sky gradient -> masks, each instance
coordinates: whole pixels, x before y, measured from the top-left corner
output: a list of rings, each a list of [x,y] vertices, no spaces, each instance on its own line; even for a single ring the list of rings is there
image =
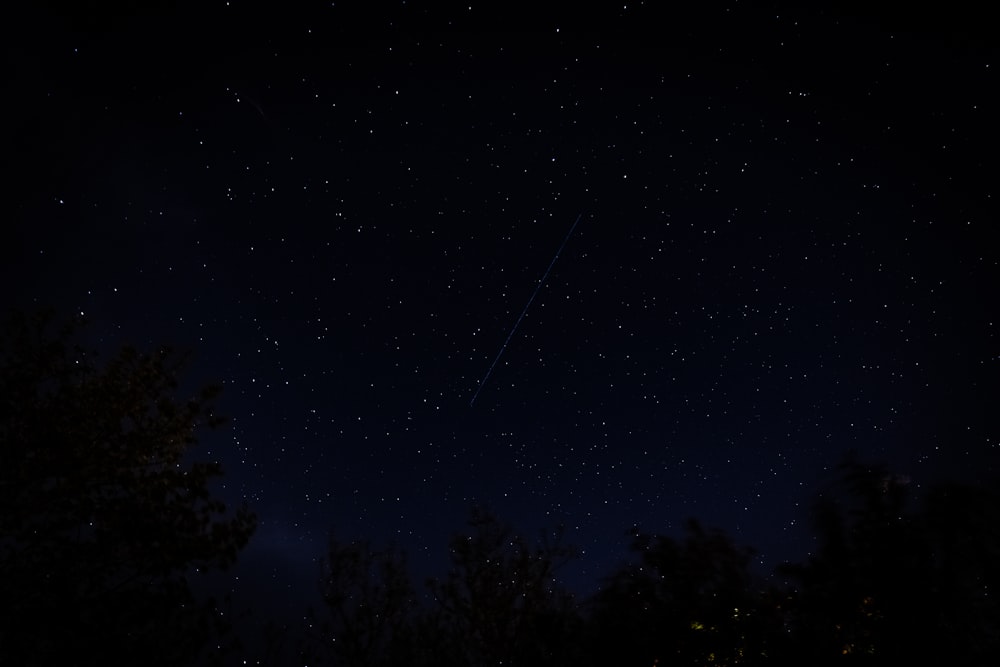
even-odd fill
[[[223,462],[222,499],[254,508],[261,524],[242,557],[233,589],[293,606],[312,597],[327,533],[400,543],[419,572],[443,568],[448,537],[480,503],[527,532],[562,523],[583,557],[564,574],[571,587],[587,592],[625,556],[629,527],[674,535],[692,515],[758,550],[763,571],[809,552],[808,503],[836,478],[835,466],[850,449],[909,478],[916,489],[942,478],[995,480],[998,458],[997,211],[998,48],[983,18],[956,6],[944,17],[732,3],[669,11],[631,3],[584,11],[518,14],[503,6],[433,8],[390,2],[376,12],[353,3],[303,3],[272,10],[215,2],[149,5],[108,16],[43,4],[24,9],[4,50],[10,74],[5,155],[10,169],[1,255],[8,305],[86,313],[94,346],[171,344],[194,351],[189,382],[222,382],[229,428],[205,435],[195,455]]]

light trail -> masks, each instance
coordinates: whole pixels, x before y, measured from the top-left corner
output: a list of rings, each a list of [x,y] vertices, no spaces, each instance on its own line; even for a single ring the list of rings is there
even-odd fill
[[[480,382],[470,402],[472,408],[480,392],[490,377],[495,367],[508,345],[540,289],[545,282],[551,270],[582,217],[582,212],[577,217],[567,233],[524,307],[490,366]]]

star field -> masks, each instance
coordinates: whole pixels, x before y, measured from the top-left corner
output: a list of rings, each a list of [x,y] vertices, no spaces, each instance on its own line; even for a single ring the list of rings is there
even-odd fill
[[[194,8],[150,7],[112,16],[46,7],[25,10],[22,32],[4,50],[13,72],[6,156],[11,167],[1,257],[9,304],[86,313],[95,345],[171,343],[194,351],[190,382],[221,382],[229,428],[204,436],[198,455],[223,462],[222,498],[256,510],[260,527],[241,558],[232,590],[294,605],[311,599],[328,532],[400,543],[421,572],[442,567],[448,538],[475,504],[485,504],[528,533],[562,523],[583,556],[565,575],[575,589],[588,592],[625,554],[629,526],[670,533],[692,515],[757,548],[763,570],[809,552],[808,505],[849,449],[909,476],[917,486],[942,477],[995,478],[1000,438],[989,412],[997,397],[996,190],[997,49],[981,17],[878,14],[732,3],[672,12],[640,4],[585,11],[510,15],[489,6],[426,9],[395,2],[378,12],[339,2],[263,11],[239,3],[214,2]],[[538,291],[471,407],[476,390],[536,287]],[[579,223],[541,284],[540,280],[578,214]]]

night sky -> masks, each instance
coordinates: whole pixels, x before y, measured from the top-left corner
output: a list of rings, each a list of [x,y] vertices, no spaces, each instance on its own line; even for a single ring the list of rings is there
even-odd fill
[[[4,159],[7,169],[0,255],[7,305],[87,314],[91,342],[100,348],[168,343],[194,352],[189,382],[223,382],[228,428],[204,434],[196,454],[225,466],[217,491],[231,506],[247,502],[261,521],[230,586],[238,595],[302,608],[315,597],[318,564],[330,532],[405,547],[417,573],[444,568],[448,541],[477,503],[528,533],[563,523],[583,556],[563,574],[574,590],[590,591],[627,553],[629,527],[674,535],[692,515],[758,550],[763,571],[810,551],[809,503],[836,478],[836,466],[850,449],[909,478],[916,489],[943,477],[985,482],[999,472],[998,377],[998,49],[989,20],[949,3],[943,15],[784,7],[771,3],[677,3],[683,10],[618,3],[564,13],[495,3],[442,9],[438,3],[284,3],[267,8],[214,0],[202,3],[144,3],[114,15],[35,2],[5,23]]]

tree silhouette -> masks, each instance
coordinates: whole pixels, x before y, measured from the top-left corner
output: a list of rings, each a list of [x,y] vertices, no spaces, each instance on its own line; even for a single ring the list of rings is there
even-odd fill
[[[697,521],[690,520],[684,541],[633,531],[632,551],[638,554],[638,561],[624,566],[605,581],[605,585],[593,600],[589,638],[596,664],[711,664],[716,665],[753,664],[773,664],[781,631],[781,619],[777,611],[777,600],[754,582],[749,570],[751,550],[738,548],[723,533],[706,531]]]
[[[320,582],[328,618],[313,625],[318,629],[302,653],[309,663],[368,666],[405,664],[432,667],[491,665],[579,664],[579,618],[570,596],[555,582],[556,569],[574,555],[562,542],[559,530],[547,534],[535,544],[514,533],[512,527],[484,509],[473,510],[467,530],[451,539],[451,568],[445,577],[427,581],[429,599],[418,600],[407,576],[404,555],[396,549],[374,550],[366,540],[344,543],[331,539]]]
[[[923,517],[923,525],[931,545],[930,561],[933,568],[937,618],[938,652],[956,663],[975,665],[993,664],[1000,653],[1000,602],[996,594],[1000,587],[1000,490],[995,486],[973,486],[950,483],[932,488],[927,496]]]
[[[254,517],[244,507],[227,517],[224,505],[210,496],[208,483],[221,473],[218,463],[189,461],[198,428],[217,426],[221,420],[211,411],[216,389],[207,389],[188,400],[174,398],[184,358],[165,347],[146,354],[127,347],[102,365],[95,354],[76,344],[80,321],[54,328],[50,314],[14,314],[5,321],[0,334],[0,595],[0,662],[7,664],[176,664],[193,661],[214,630],[213,604],[197,601],[186,580],[193,571],[231,566],[255,527]]]
[[[707,530],[691,519],[682,539],[631,531],[633,561],[620,567],[582,608],[556,583],[557,566],[576,556],[557,532],[532,544],[488,511],[474,510],[467,529],[451,538],[451,568],[445,577],[428,581],[429,602],[420,603],[407,578],[402,554],[394,549],[375,551],[367,542],[331,543],[323,578],[324,598],[332,616],[319,635],[330,651],[310,656],[309,664],[326,661],[346,665],[476,666],[481,665],[743,665],[920,664],[927,663],[992,665],[1000,648],[1000,607],[993,593],[1000,584],[1000,488],[950,484],[930,488],[919,511],[909,509],[910,481],[849,457],[841,467],[840,488],[820,495],[814,507],[819,549],[804,563],[779,568],[793,583],[789,588],[767,583],[751,573],[752,550],[736,546],[723,532]]]
[[[534,544],[514,533],[512,528],[485,509],[475,509],[470,517],[468,534],[457,534],[451,541],[452,567],[445,578],[428,582],[436,604],[428,633],[438,637],[438,654],[433,661],[438,664],[475,665],[573,664],[578,638],[576,634],[578,617],[570,595],[557,584],[555,576],[557,569],[576,556],[574,550],[563,543],[561,531],[553,531]]]
[[[312,636],[302,652],[309,662],[325,662],[362,667],[410,663],[412,629],[418,605],[407,571],[405,556],[400,550],[391,547],[377,552],[365,539],[343,544],[331,535],[326,556],[322,562],[321,590],[328,617],[326,621],[317,621],[319,633]]]
[[[803,565],[788,565],[783,570],[797,581],[789,616],[797,652],[814,665],[850,662],[897,664],[933,662],[979,665],[991,664],[998,648],[998,607],[989,592],[998,582],[1000,507],[996,493],[965,486],[951,485],[930,489],[920,510],[909,509],[909,482],[907,477],[890,474],[884,466],[865,464],[849,456],[841,466],[843,493],[822,495],[814,509],[820,549]]]
[[[923,568],[914,562],[925,551],[913,543],[918,535],[909,518],[904,516],[905,488],[882,467],[868,466],[850,458],[841,465],[841,485],[846,491],[846,498],[839,498],[835,492],[821,495],[813,506],[813,518],[819,541],[819,549],[804,565],[787,565],[781,569],[797,581],[791,620],[798,648],[817,664],[848,660],[872,660],[886,651],[887,616],[899,618],[889,610],[905,593],[915,571]]]

